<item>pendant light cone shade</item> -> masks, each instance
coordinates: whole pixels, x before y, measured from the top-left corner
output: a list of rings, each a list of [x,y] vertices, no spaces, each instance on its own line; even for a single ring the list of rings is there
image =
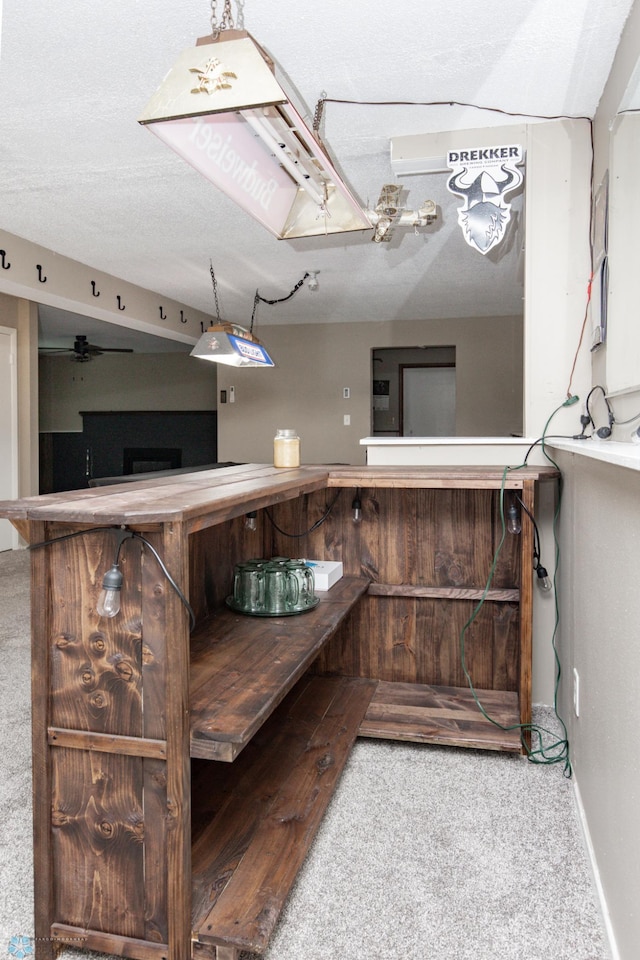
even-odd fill
[[[276,365],[261,342],[244,328],[237,325],[223,322],[210,328],[203,333],[190,355],[199,358],[238,367],[272,367]]]
[[[371,222],[340,177],[322,145],[307,126],[275,76],[271,60],[245,31],[223,31],[219,40],[209,40],[183,52],[138,119],[184,159],[280,239],[371,229]]]

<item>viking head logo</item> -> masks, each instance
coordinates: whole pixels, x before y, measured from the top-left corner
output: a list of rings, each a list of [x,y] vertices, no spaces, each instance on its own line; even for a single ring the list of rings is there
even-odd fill
[[[505,202],[505,196],[519,187],[523,179],[523,175],[515,166],[509,167],[502,163],[499,168],[472,170],[473,179],[469,183],[469,168],[465,166],[452,174],[447,183],[449,191],[463,197],[465,202],[458,210],[458,219],[468,244],[484,255],[502,240],[510,217],[511,205]]]

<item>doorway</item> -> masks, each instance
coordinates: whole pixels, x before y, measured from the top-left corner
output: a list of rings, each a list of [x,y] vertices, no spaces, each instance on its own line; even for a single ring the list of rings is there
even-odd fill
[[[440,346],[379,348],[372,351],[372,436],[456,436],[456,346]]]

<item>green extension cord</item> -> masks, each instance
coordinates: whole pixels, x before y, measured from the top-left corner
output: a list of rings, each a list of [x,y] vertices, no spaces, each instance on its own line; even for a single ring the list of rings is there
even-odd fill
[[[562,494],[562,476],[560,475],[558,501],[553,520],[553,529],[555,552],[555,560],[553,580],[555,611],[555,621],[551,642],[556,666],[553,710],[562,730],[562,736],[536,724],[520,724],[504,725],[490,716],[479,699],[466,664],[465,644],[466,632],[476,619],[486,600],[506,536],[506,528],[504,510],[504,490],[508,473],[526,467],[529,449],[522,464],[504,468],[500,491],[501,537],[496,549],[483,593],[471,615],[462,628],[460,635],[460,648],[462,668],[471,693],[478,708],[487,721],[504,731],[518,730],[522,747],[530,762],[543,765],[563,763],[565,777],[571,777],[571,769],[569,743],[566,726],[558,711],[558,694],[561,676],[561,666],[556,643],[559,624],[559,610],[556,580],[560,554],[557,530]],[[545,440],[550,422],[558,411],[577,402],[579,398],[575,395],[570,397],[554,410],[546,422],[541,438],[541,449],[547,460],[560,472],[559,467],[546,451]],[[531,747],[527,741],[527,734],[531,736]]]

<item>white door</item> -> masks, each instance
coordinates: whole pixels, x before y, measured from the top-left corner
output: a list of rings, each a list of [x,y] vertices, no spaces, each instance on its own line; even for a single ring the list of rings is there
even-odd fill
[[[420,366],[420,367],[403,367],[403,436],[455,436],[455,366]]]
[[[17,393],[16,354],[17,336],[16,331],[10,328],[0,327],[0,500],[17,498]],[[17,547],[17,534],[8,520],[0,520],[0,552]]]

